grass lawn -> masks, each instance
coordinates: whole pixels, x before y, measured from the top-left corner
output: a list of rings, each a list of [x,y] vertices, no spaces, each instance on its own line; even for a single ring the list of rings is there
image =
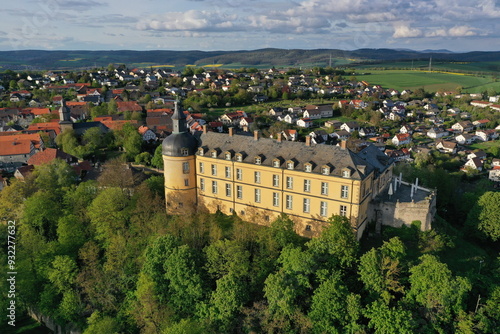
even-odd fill
[[[468,148],[473,149],[478,149],[487,151],[493,147],[500,147],[500,140],[492,140],[494,141],[482,142],[478,142],[468,146]]]
[[[479,76],[465,75],[461,73],[447,73],[433,72],[431,73],[422,71],[400,70],[373,70],[370,75],[362,74],[356,75],[356,79],[366,81],[371,85],[378,84],[385,88],[392,88],[400,90],[409,89],[414,90],[421,87],[427,91],[434,92],[441,89],[448,90],[455,90],[459,87],[462,87],[464,91],[471,93],[484,91],[490,89],[500,90],[500,82],[495,82],[491,76]]]

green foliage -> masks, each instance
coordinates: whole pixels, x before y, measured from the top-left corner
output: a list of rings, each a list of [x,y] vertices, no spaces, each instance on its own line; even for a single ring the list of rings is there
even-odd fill
[[[149,152],[143,152],[137,155],[136,155],[134,160],[136,164],[150,165],[152,156],[151,155]]]
[[[380,301],[376,301],[369,305],[366,311],[366,316],[370,319],[369,323],[369,327],[374,329],[374,333],[379,334],[389,334],[412,333],[415,331],[416,327],[410,311],[402,309],[401,307],[390,307],[386,304]]]
[[[88,325],[87,329],[82,334],[100,334],[105,333],[114,334],[118,334],[120,330],[118,329],[120,328],[117,320],[111,317],[102,315],[98,312],[94,312],[88,319]]]
[[[159,145],[155,150],[154,154],[151,160],[151,165],[159,169],[163,169],[163,162],[162,149],[162,145]]]
[[[479,199],[467,216],[466,224],[478,235],[484,238],[488,238],[494,241],[500,240],[500,192],[485,192]]]

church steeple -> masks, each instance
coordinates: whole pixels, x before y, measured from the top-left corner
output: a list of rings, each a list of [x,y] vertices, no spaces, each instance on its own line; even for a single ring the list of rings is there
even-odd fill
[[[68,107],[67,108],[66,103],[64,99],[62,99],[61,102],[61,106],[59,110],[59,114],[60,122],[58,123],[71,123],[70,115],[70,111]]]
[[[173,132],[171,133],[175,134],[187,132],[186,121],[186,117],[183,111],[182,105],[179,99],[174,102],[174,112],[171,118],[172,119],[173,127]]]

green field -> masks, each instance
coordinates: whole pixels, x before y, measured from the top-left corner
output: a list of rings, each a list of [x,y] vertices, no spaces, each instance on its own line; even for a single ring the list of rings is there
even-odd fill
[[[398,90],[424,88],[426,91],[435,92],[441,89],[444,90],[454,91],[459,87],[463,87],[463,92],[474,93],[486,91],[493,88],[496,91],[500,91],[500,82],[495,82],[493,76],[481,76],[465,75],[461,73],[456,74],[435,72],[428,72],[413,70],[374,70],[367,74],[362,74],[356,75],[356,79],[365,81],[372,85],[378,84],[387,89],[392,88]]]

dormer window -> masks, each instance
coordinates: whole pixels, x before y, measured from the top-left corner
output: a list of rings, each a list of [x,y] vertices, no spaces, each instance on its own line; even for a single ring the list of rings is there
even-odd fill
[[[342,177],[347,178],[349,178],[351,175],[351,173],[349,169],[346,169],[342,170]]]
[[[305,173],[306,172],[312,172],[312,164],[310,163],[306,163],[304,166]]]
[[[199,149],[198,147],[198,155],[203,156],[204,156],[204,152],[205,154],[204,149],[205,148],[200,147]]]
[[[217,158],[217,151],[215,150],[214,149],[211,153],[211,157],[213,158]]]
[[[236,154],[236,161],[238,162],[242,162],[243,158],[242,154],[241,153],[237,153],[239,154]]]
[[[262,161],[261,157],[255,157],[255,164],[260,165],[261,165]]]
[[[226,152],[225,155],[225,159],[227,160],[231,160],[232,157],[230,152]]]
[[[330,167],[328,166],[323,166],[321,170],[323,175],[329,175],[330,173]]]
[[[273,162],[273,167],[279,168],[281,164],[280,160],[278,159],[274,159]]]
[[[294,162],[290,160],[289,161],[288,160],[286,164],[287,168],[287,169],[292,170],[294,169]]]
[[[184,156],[188,156],[189,154],[189,149],[187,148],[181,148],[181,155]]]

